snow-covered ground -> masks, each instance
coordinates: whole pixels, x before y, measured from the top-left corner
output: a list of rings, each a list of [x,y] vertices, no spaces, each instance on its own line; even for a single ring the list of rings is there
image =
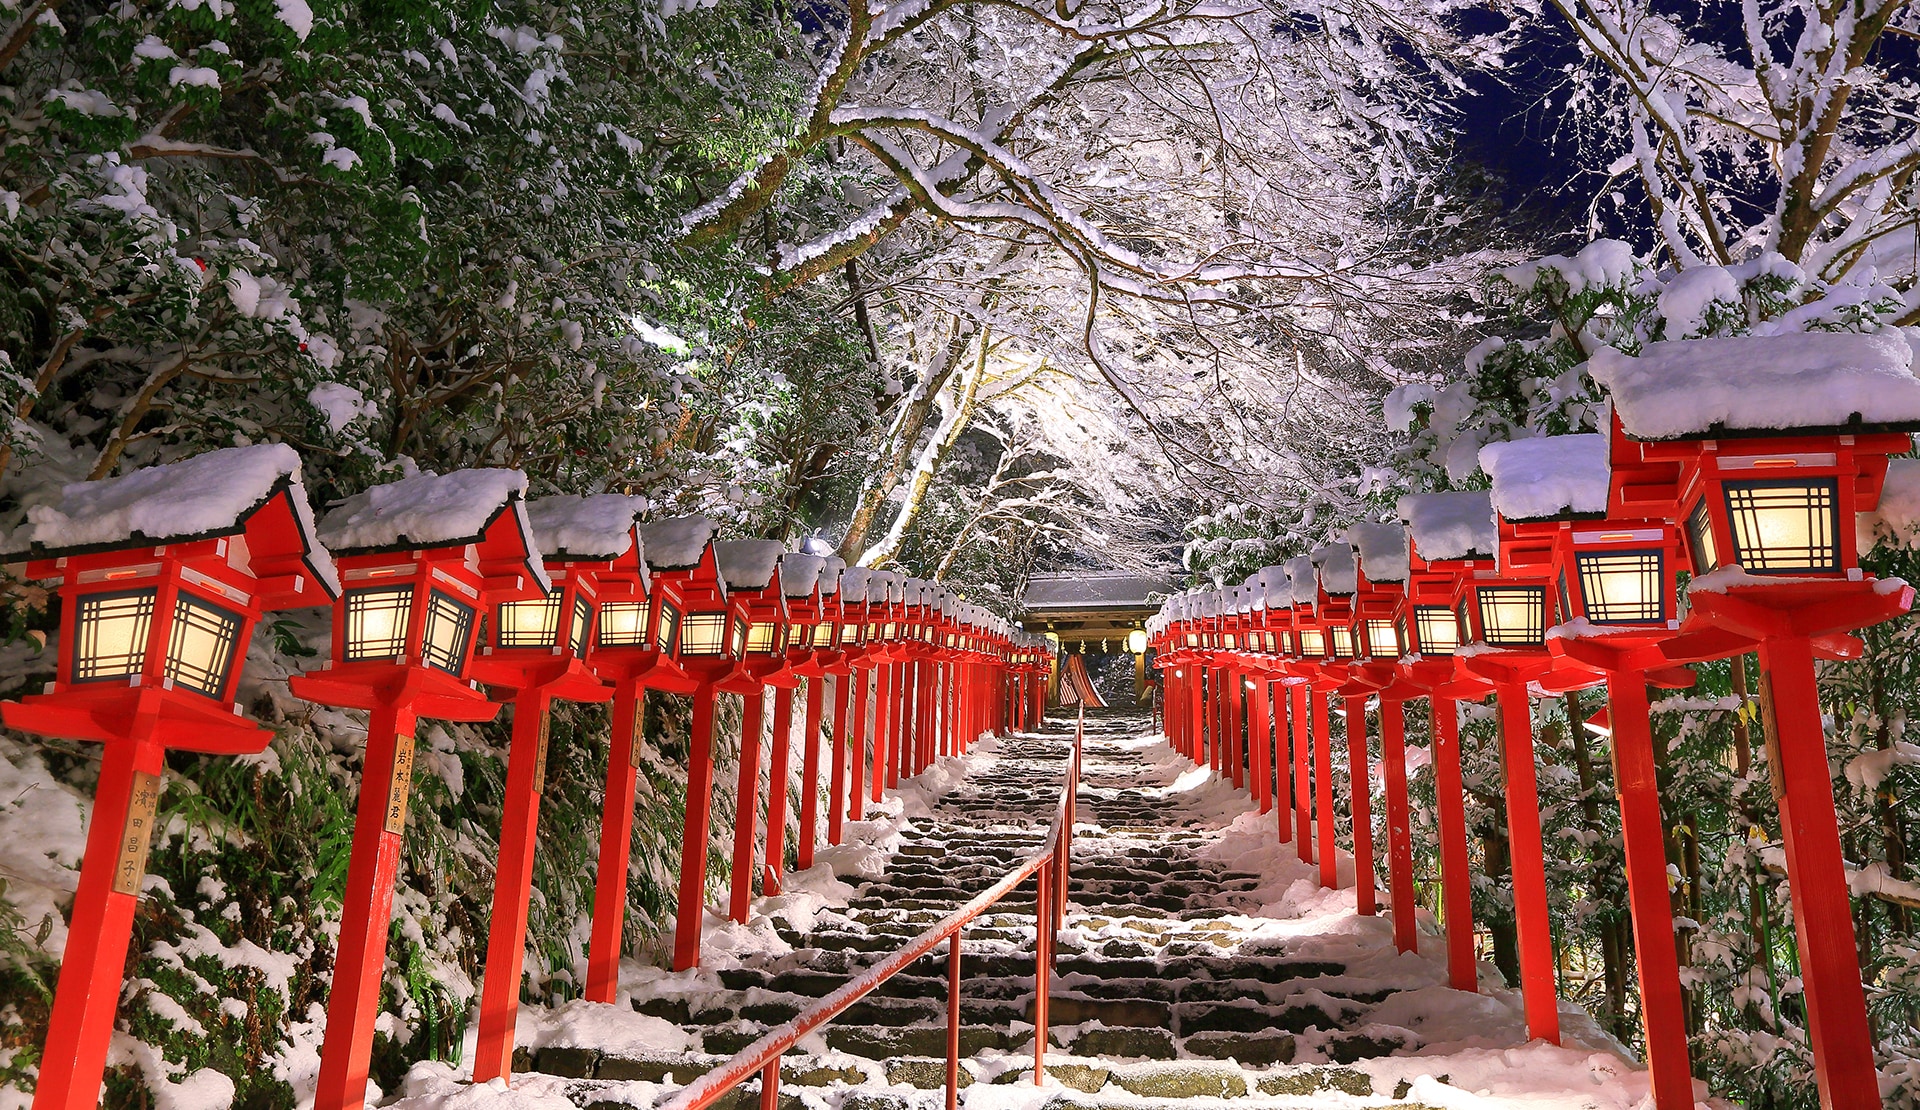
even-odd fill
[[[1401,1096],[1358,1095],[1325,1088],[1299,1095],[1260,1095],[1258,1081],[1279,1073],[1327,1066],[1331,1035],[1312,1029],[1296,1036],[1297,1052],[1290,1067],[1256,1068],[1219,1060],[1191,1060],[1196,1072],[1241,1074],[1248,1096],[1180,1098],[1192,1110],[1225,1110],[1229,1106],[1356,1107],[1412,1103],[1463,1110],[1635,1110],[1650,1106],[1647,1077],[1626,1051],[1578,1007],[1562,1003],[1563,1044],[1527,1043],[1521,994],[1496,985],[1499,973],[1485,964],[1480,994],[1448,988],[1443,937],[1423,918],[1419,954],[1396,952],[1385,916],[1359,916],[1351,889],[1323,890],[1316,871],[1276,838],[1272,816],[1253,813],[1249,796],[1144,735],[1101,740],[1088,751],[1090,769],[1108,756],[1143,768],[1145,781],[1130,789],[1205,839],[1195,854],[1226,872],[1253,874],[1259,882],[1242,902],[1252,908],[1192,924],[1231,938],[1225,952],[1339,964],[1346,972],[1314,979],[1287,998],[1357,1017],[1346,1032],[1419,1045],[1403,1053],[1364,1059],[1350,1067],[1372,1078],[1372,1089]],[[709,919],[704,968],[674,974],[633,964],[624,969],[621,1005],[576,1003],[554,1011],[523,1009],[519,1042],[532,1048],[571,1045],[674,1055],[694,1047],[683,1027],[628,1009],[631,999],[685,998],[693,1007],[724,992],[719,972],[792,952],[774,928],[778,919],[803,932],[822,911],[845,907],[858,881],[880,875],[910,818],[925,815],[968,774],[988,770],[999,749],[989,742],[966,759],[944,762],[891,796],[810,871],[791,876],[785,894],[759,900],[745,926]],[[397,1106],[415,1109],[557,1110],[585,1104],[579,1082],[540,1074],[517,1077],[513,1086],[470,1086],[458,1067],[426,1062],[411,1071]],[[992,1082],[995,1075],[1030,1066],[1030,1050],[980,1053],[969,1062],[978,1080],[960,1093],[967,1110],[1032,1110],[1042,1104],[1169,1105],[1169,1099],[1133,1095],[1109,1085],[1088,1096],[1058,1083]],[[858,1093],[933,1105],[941,1093],[887,1086],[877,1078],[867,1083],[782,1088],[821,1110],[837,1110]],[[603,1104],[653,1106],[690,1076],[666,1081],[595,1084],[591,1099]],[[1083,950],[1122,935],[1123,926],[1109,917],[1079,912],[1069,916],[1067,945]],[[1152,842],[1149,834],[1116,827],[1086,837],[1090,856]],[[836,1057],[815,1034],[799,1048],[825,1058]],[[1115,1072],[1179,1064],[1113,1064]],[[1351,859],[1340,855],[1341,881],[1351,881]]]

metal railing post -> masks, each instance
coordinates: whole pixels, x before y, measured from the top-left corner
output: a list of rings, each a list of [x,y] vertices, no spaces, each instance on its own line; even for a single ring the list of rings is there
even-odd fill
[[[777,1055],[765,1065],[762,1074],[760,1100],[760,1110],[777,1110],[779,1091],[781,1057]]]
[[[1034,1085],[1043,1085],[1045,1077],[1044,1060],[1048,1037],[1048,1011],[1052,954],[1050,921],[1051,911],[1051,865],[1036,872],[1035,939],[1035,1006]]]
[[[961,932],[957,929],[949,941],[950,947],[948,966],[949,992],[947,1018],[946,1110],[957,1110],[961,1009],[960,1002],[961,980]]]

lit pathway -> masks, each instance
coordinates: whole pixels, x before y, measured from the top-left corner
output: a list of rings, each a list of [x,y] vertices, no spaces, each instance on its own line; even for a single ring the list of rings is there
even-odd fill
[[[1473,995],[1447,989],[1439,942],[1421,957],[1394,952],[1388,921],[1357,916],[1350,892],[1321,890],[1288,847],[1275,843],[1272,818],[1248,813],[1249,798],[1146,735],[1142,717],[1089,720],[1068,916],[1051,993],[1050,1085],[1031,1087],[1032,942],[1031,885],[967,933],[963,994],[964,1101],[975,1110],[1030,1107],[1037,1101],[1130,1105],[1220,1100],[1271,1106],[1382,1105],[1400,1101],[1450,1107],[1627,1108],[1645,1096],[1645,1082],[1577,1009],[1563,1019],[1571,1048],[1525,1045],[1517,993]],[[409,1084],[407,1107],[507,1105],[532,1108],[648,1106],[900,944],[995,879],[1041,840],[1056,799],[1072,726],[1054,720],[1044,734],[988,744],[962,768],[950,762],[909,785],[881,819],[855,827],[864,840],[823,854],[845,881],[833,882],[824,865],[794,879],[798,893],[761,901],[754,923],[711,930],[709,968],[679,976],[629,965],[633,1009],[576,1005],[522,1016],[522,1065],[535,1068],[508,1093],[458,1089],[444,1065],[420,1065]],[[789,1109],[924,1110],[938,1105],[944,1070],[945,957],[932,957],[896,978],[786,1057],[782,1094]],[[750,1084],[731,1106],[754,1106]]]

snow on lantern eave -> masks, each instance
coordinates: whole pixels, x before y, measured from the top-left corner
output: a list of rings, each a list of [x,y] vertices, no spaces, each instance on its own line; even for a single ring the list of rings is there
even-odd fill
[[[1410,572],[1410,542],[1407,528],[1401,523],[1360,523],[1348,528],[1342,538],[1357,550],[1361,570],[1370,583],[1405,582]]]
[[[779,558],[779,573],[784,593],[789,598],[803,598],[812,597],[819,586],[823,571],[827,568],[828,558],[824,556],[812,555],[801,552],[785,552]]]
[[[1892,329],[1874,333],[1815,332],[1670,341],[1647,344],[1637,356],[1602,347],[1587,363],[1589,373],[1608,393],[1628,437],[1649,441],[1920,430],[1920,379],[1914,375],[1914,351],[1902,333]]]
[[[713,546],[722,581],[729,591],[757,591],[767,589],[774,581],[785,548],[779,541],[760,539],[743,539],[716,542]]]
[[[1608,456],[1608,436],[1596,433],[1538,437],[1487,444],[1479,450],[1479,463],[1492,480],[1491,501],[1493,510],[1504,520],[1523,521],[1602,516],[1607,512],[1611,472]]]
[[[524,496],[529,481],[522,471],[500,468],[473,468],[440,475],[424,473],[368,489],[342,500],[320,520],[319,536],[333,552],[342,556],[477,546],[482,565],[514,565],[526,572],[519,586],[505,580],[488,588],[538,595],[552,590],[527,514]]]
[[[340,592],[339,576],[330,553],[321,540],[301,478],[301,461],[294,449],[281,443],[214,450],[172,463],[142,468],[121,476],[66,485],[56,503],[31,507],[24,533],[29,545],[25,555],[37,560],[135,547],[162,546],[247,533],[254,574],[280,560],[296,560],[321,591],[309,600],[292,595],[282,600],[292,604],[324,604]],[[253,525],[270,517],[282,498],[287,527],[276,530]]]
[[[1889,460],[1878,504],[1875,509],[1856,514],[1858,550],[1865,554],[1878,544],[1912,550],[1920,547],[1920,459],[1897,458]]]
[[[647,564],[652,571],[689,571],[698,566],[718,531],[718,526],[709,518],[697,514],[662,519],[640,525],[639,533]]]
[[[1357,591],[1357,563],[1353,548],[1345,542],[1320,546],[1313,551],[1312,558],[1317,571],[1321,588],[1330,595],[1350,595]]]
[[[1403,495],[1398,502],[1398,514],[1407,522],[1415,552],[1427,562],[1476,558],[1493,558],[1498,551],[1499,535],[1489,491],[1445,491],[1432,493]]]
[[[558,559],[618,560],[632,552],[636,545],[636,522],[649,503],[642,497],[618,494],[548,496],[527,501],[526,512],[541,554]],[[642,561],[636,551],[636,561]]]

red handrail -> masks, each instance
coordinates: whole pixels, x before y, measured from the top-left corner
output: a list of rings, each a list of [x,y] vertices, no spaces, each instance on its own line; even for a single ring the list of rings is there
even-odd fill
[[[826,1023],[946,940],[952,939],[949,957],[948,1044],[946,1099],[948,1110],[957,1107],[959,1048],[960,931],[1030,877],[1037,874],[1036,911],[1035,1085],[1043,1083],[1047,1028],[1048,981],[1054,950],[1053,936],[1063,921],[1075,794],[1079,782],[1085,710],[1081,710],[1066,778],[1045,847],[1033,853],[1003,878],[895,952],[787,1022],[772,1029],[724,1063],[674,1094],[658,1110],[704,1110],[757,1072],[762,1076],[760,1106],[765,1110],[777,1107],[780,1057],[808,1033]]]

